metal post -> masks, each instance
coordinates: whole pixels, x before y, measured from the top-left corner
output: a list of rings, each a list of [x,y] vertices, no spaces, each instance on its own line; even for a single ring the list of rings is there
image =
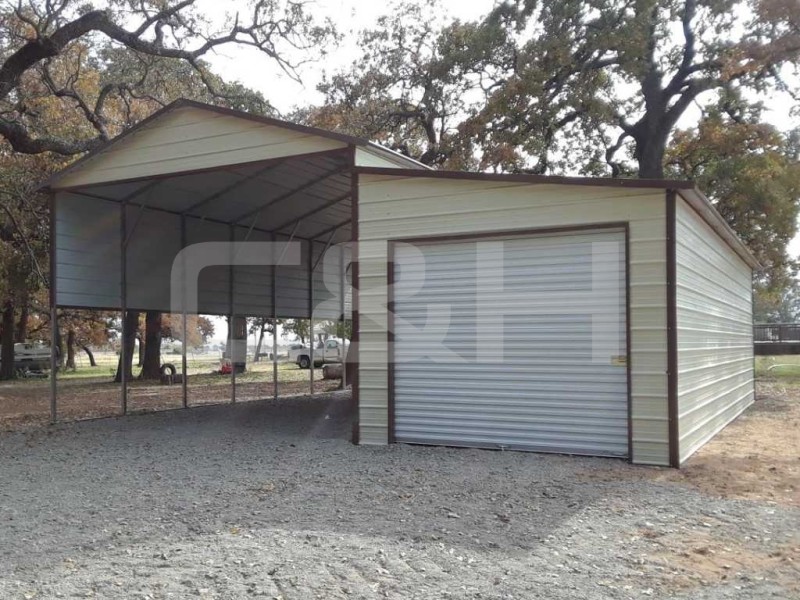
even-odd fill
[[[342,349],[342,390],[346,390],[347,384],[347,350],[345,330],[346,324],[346,317],[345,313],[346,307],[345,297],[346,289],[346,285],[345,262],[344,258],[345,247],[342,243],[338,245],[339,253],[339,266],[340,288],[340,322]]]
[[[310,346],[310,364],[309,368],[310,372],[310,394],[313,396],[315,392],[314,380],[315,372],[315,355],[314,348],[315,344],[313,311],[314,307],[313,302],[313,294],[314,280],[313,275],[314,271],[313,264],[313,241],[309,239],[308,267],[309,271],[309,293],[308,297]]]
[[[57,384],[56,377],[58,365],[57,350],[58,327],[57,312],[56,287],[56,268],[55,251],[56,245],[55,234],[55,197],[52,193],[49,200],[50,234],[50,287],[49,292],[51,323],[50,382],[50,403],[51,423],[57,423]]]
[[[186,300],[187,291],[186,288],[186,262],[185,253],[181,252],[182,275],[181,279],[182,311],[181,316],[183,336],[182,351],[182,404],[183,408],[188,408],[188,387],[187,354],[188,337],[187,323]],[[186,248],[187,240],[186,219],[185,215],[181,215],[181,248],[182,252]]]
[[[273,346],[272,344],[273,352],[273,394],[276,401],[279,393],[278,386],[278,371],[277,352],[278,348],[277,341],[277,320],[274,316],[272,319],[273,331]]]
[[[51,306],[51,340],[50,373],[50,403],[51,423],[57,423],[57,385],[56,376],[58,368],[57,345],[58,334],[57,331],[58,326],[57,313],[57,308],[54,302]],[[51,286],[55,284],[51,280]]]
[[[278,237],[274,233],[270,236],[273,243],[272,252],[271,283],[272,311],[273,339],[273,394],[276,402],[279,396],[278,374],[277,351],[277,291],[276,287],[277,271],[277,266],[275,259],[275,244]]]
[[[126,416],[128,407],[127,384],[128,380],[127,365],[127,343],[128,335],[126,323],[127,319],[127,228],[127,206],[123,201],[120,206],[120,285],[122,318],[121,329],[122,334],[121,339],[120,358],[121,388],[121,402],[122,414]]]
[[[231,246],[229,272],[229,356],[231,363],[231,403],[236,404],[236,363],[234,358],[235,354],[234,341],[235,343],[235,329],[236,321],[234,313],[234,261],[235,225],[230,225],[230,238]]]

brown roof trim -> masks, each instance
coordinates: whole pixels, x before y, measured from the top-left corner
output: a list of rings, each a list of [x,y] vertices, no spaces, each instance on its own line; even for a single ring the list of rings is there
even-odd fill
[[[510,174],[475,172],[435,170],[429,171],[375,167],[357,167],[356,171],[362,174],[369,175],[404,177],[413,177],[483,181],[513,182],[535,184],[570,185],[633,188],[662,189],[694,189],[694,185],[691,181],[671,180],[636,179],[581,177],[523,174]]]

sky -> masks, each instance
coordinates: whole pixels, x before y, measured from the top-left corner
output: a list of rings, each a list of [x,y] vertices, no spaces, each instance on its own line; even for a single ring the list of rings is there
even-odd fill
[[[300,69],[302,83],[298,83],[271,64],[270,60],[256,50],[230,47],[221,50],[213,56],[206,57],[218,73],[229,80],[237,80],[251,88],[260,91],[280,112],[287,112],[296,106],[322,102],[323,98],[315,89],[322,77],[323,70],[330,71],[347,66],[360,56],[357,40],[358,32],[375,24],[378,18],[386,13],[390,3],[383,0],[313,0],[314,12],[318,18],[330,18],[342,36],[340,45],[323,58],[309,62]],[[456,15],[462,20],[474,20],[487,13],[494,5],[494,0],[439,0],[445,11],[437,17],[441,19]],[[201,7],[221,19],[237,5],[238,1],[201,0]]]
[[[206,57],[215,71],[229,81],[239,81],[248,87],[260,91],[283,114],[298,106],[321,103],[323,99],[316,88],[325,70],[329,72],[346,67],[361,55],[358,45],[358,32],[373,25],[390,8],[391,3],[381,0],[313,0],[314,14],[319,18],[330,18],[342,35],[342,41],[324,57],[307,62],[299,70],[302,81],[298,82],[283,72],[267,57],[256,50],[231,46],[225,47]],[[473,20],[485,15],[495,4],[494,0],[439,0],[444,12],[431,16],[443,22],[454,15],[463,20]],[[213,19],[220,22],[238,6],[244,6],[244,0],[199,0],[198,7]],[[795,127],[800,124],[796,118],[792,124],[788,116],[790,107],[786,98],[776,98],[767,102],[766,119],[785,129],[789,123]],[[690,109],[678,125],[682,127],[690,126],[699,116],[699,109]],[[800,235],[790,245],[790,254],[800,256]],[[225,322],[219,321],[214,338],[221,340],[225,334]]]

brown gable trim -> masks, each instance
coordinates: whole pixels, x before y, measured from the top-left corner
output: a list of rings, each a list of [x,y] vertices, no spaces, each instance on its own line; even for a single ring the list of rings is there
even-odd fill
[[[436,170],[428,171],[374,167],[357,167],[357,172],[366,175],[372,175],[402,177],[411,177],[481,181],[512,182],[534,184],[569,185],[604,187],[659,189],[694,189],[694,185],[691,181],[670,180],[632,179],[610,178],[575,177],[523,174],[509,174]]]

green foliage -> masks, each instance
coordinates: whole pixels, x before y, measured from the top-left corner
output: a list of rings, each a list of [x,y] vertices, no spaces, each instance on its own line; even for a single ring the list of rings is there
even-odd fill
[[[760,121],[760,110],[733,97],[705,115],[696,128],[677,132],[667,155],[667,171],[670,176],[694,179],[712,200],[718,210],[756,256],[764,269],[755,277],[756,315],[758,321],[774,321],[788,318],[787,311],[796,298],[795,279],[798,268],[797,258],[788,255],[787,245],[797,235],[800,212],[800,166],[795,141],[797,133],[785,134]]]
[[[417,2],[397,2],[392,13],[379,19],[375,27],[362,33],[360,43],[364,53],[349,69],[327,76],[319,89],[327,98],[323,106],[302,111],[295,117],[313,125],[373,139],[391,148],[418,159],[425,164],[464,169],[477,166],[458,128],[465,115],[475,113],[483,96],[482,87],[494,78],[494,74],[508,67],[511,57],[504,53],[505,32],[500,28],[456,21],[440,29],[430,16],[438,8],[434,0]]]
[[[280,324],[284,336],[288,335],[287,334],[295,336],[300,339],[301,343],[307,343],[310,335],[310,321],[306,319],[286,319],[281,321]]]

